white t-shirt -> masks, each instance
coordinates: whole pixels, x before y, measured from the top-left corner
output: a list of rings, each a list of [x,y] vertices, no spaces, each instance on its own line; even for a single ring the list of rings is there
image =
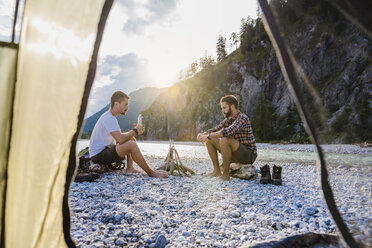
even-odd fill
[[[92,157],[97,154],[101,152],[106,146],[115,145],[116,143],[115,139],[113,137],[110,133],[114,131],[121,131],[117,119],[112,115],[110,111],[108,111],[101,115],[101,116],[95,125],[90,139],[89,150],[90,157]]]

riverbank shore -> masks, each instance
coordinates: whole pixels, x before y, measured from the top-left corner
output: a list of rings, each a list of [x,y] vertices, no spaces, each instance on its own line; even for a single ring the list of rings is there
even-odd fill
[[[186,154],[179,152],[183,163],[198,174],[189,178],[171,176],[167,179],[150,178],[145,175],[127,175],[122,172],[105,173],[95,182],[73,183],[71,187],[70,200],[72,213],[71,220],[72,237],[80,247],[154,247],[159,235],[165,236],[168,247],[248,247],[256,242],[283,238],[291,235],[309,232],[336,233],[336,228],[324,202],[319,188],[317,166],[313,165],[304,165],[300,163],[288,163],[278,160],[269,163],[271,168],[275,164],[283,167],[283,186],[259,184],[259,178],[249,181],[233,178],[228,183],[215,178],[211,178],[200,175],[210,171],[212,167],[209,158],[198,156],[200,147],[190,144]],[[330,180],[340,212],[355,238],[367,245],[372,246],[372,172],[372,166],[357,167],[329,167]],[[145,156],[151,167],[158,168],[164,159],[163,155],[152,154],[143,148]],[[259,160],[253,164],[258,168],[268,162]]]

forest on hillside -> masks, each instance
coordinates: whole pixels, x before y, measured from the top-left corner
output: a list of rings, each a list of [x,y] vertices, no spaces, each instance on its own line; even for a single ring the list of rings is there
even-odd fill
[[[253,19],[248,17],[241,20],[240,31],[232,33],[229,39],[231,45],[237,49],[228,55],[225,50],[227,38],[219,36],[216,44],[217,60],[206,54],[198,61],[193,61],[188,71],[180,81],[168,89],[168,91],[182,91],[177,102],[188,106],[180,111],[168,106],[175,102],[164,93],[143,113],[151,126],[145,136],[149,139],[163,139],[194,140],[197,132],[207,129],[222,120],[218,104],[221,96],[234,93],[240,101],[240,109],[249,115],[257,142],[285,142],[308,143],[309,139],[283,77],[273,48],[264,28],[261,18]],[[307,77],[310,83],[310,89],[302,81],[302,88],[305,98],[306,108],[321,135],[321,141],[325,143],[337,143],[372,142],[372,122],[370,102],[370,95],[372,69],[371,62],[371,41],[342,15],[339,11],[325,1],[315,0],[274,0],[269,3],[274,7],[284,36],[297,61],[299,68]],[[320,106],[316,101],[320,99]]]

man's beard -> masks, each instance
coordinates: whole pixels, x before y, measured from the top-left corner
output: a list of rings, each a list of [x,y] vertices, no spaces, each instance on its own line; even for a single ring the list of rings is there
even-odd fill
[[[124,111],[120,114],[123,115],[127,114],[126,113],[126,111]]]
[[[227,118],[230,117],[232,113],[231,111],[231,107],[230,106],[228,112],[224,115],[226,119]]]

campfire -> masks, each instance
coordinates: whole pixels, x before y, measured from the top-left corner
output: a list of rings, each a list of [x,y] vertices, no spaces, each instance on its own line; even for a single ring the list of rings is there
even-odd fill
[[[165,159],[163,164],[158,168],[156,169],[167,171],[169,175],[180,176],[185,176],[189,177],[194,174],[195,174],[195,172],[189,168],[183,165],[176,149],[175,150],[174,140],[170,140],[169,149],[169,151],[166,158]]]

